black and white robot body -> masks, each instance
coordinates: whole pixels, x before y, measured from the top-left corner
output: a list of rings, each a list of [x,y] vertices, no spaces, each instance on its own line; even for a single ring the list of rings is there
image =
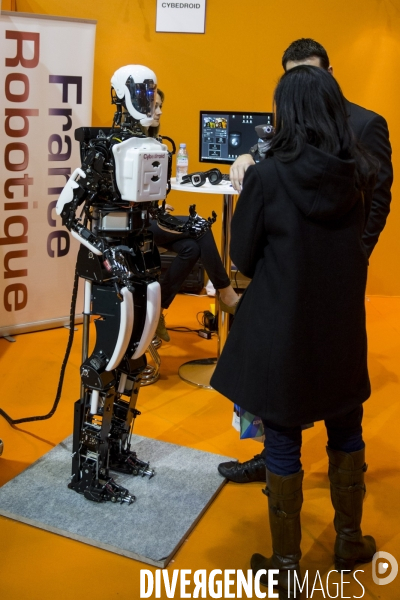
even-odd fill
[[[155,471],[130,449],[134,421],[139,412],[136,407],[142,374],[146,366],[146,351],[154,336],[161,310],[160,287],[158,280],[161,269],[159,252],[148,229],[150,217],[161,224],[167,221],[169,230],[188,232],[197,238],[210,228],[215,217],[206,220],[198,216],[192,206],[187,224],[165,212],[165,198],[170,187],[171,162],[167,147],[157,140],[145,137],[132,118],[120,118],[117,113],[114,123],[122,123],[119,127],[105,128],[87,127],[76,129],[75,138],[80,144],[82,166],[74,171],[60,195],[56,208],[64,225],[80,243],[76,267],[78,274],[85,282],[84,318],[87,347],[90,316],[95,316],[96,343],[92,352],[83,351],[83,362],[80,369],[81,381],[81,396],[75,404],[73,441],[72,474],[69,487],[91,501],[132,503],[135,497],[111,478],[112,471],[152,477]]]

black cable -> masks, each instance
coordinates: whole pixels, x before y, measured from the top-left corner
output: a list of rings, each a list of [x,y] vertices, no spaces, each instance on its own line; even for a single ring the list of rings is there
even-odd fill
[[[209,328],[207,324],[206,323],[206,318],[205,313],[210,311],[200,311],[196,314],[196,318],[199,324],[200,326],[201,324],[202,329],[205,329],[211,333],[213,333]],[[202,330],[197,329],[193,329],[185,326],[179,326],[177,327],[167,327],[168,332],[169,331],[174,331],[184,333],[197,333],[197,334]],[[199,315],[202,315],[202,318],[199,318]]]
[[[203,330],[201,329],[193,329],[183,326],[179,326],[177,327],[167,327],[168,332],[169,331],[174,331],[180,333],[197,333],[199,336],[199,332]],[[211,336],[215,336],[218,334],[215,332],[210,330],[206,327],[203,328],[210,332]]]
[[[205,311],[200,311],[196,314],[196,318],[199,324],[204,328],[205,326]],[[202,314],[203,316],[201,321],[200,322],[199,315]]]
[[[168,331],[173,331],[185,333],[198,333],[199,330],[197,329],[193,329],[183,326],[179,326],[174,328],[168,327],[167,328]]]
[[[51,410],[47,415],[29,417],[18,419],[13,419],[0,408],[0,415],[3,416],[10,425],[14,425],[26,422],[41,420],[45,420],[51,418],[57,409],[61,396],[65,372],[71,349],[74,337],[74,332],[75,310],[77,297],[79,276],[77,269],[75,269],[74,286],[71,300],[70,315],[70,331],[66,350],[60,373],[59,381],[56,396]]]
[[[169,141],[171,143],[172,147],[172,153],[170,154],[174,155],[176,152],[176,145],[173,139],[167,136],[160,136],[162,141],[165,140]]]

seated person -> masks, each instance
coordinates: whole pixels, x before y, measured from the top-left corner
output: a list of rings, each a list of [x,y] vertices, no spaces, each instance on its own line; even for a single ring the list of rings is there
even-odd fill
[[[220,308],[225,311],[233,314],[239,297],[234,290],[222,263],[214,238],[210,228],[204,235],[197,239],[193,238],[187,233],[178,234],[162,230],[154,220],[150,226],[156,245],[173,251],[177,253],[161,282],[161,306],[163,311],[168,308],[199,258],[201,259],[205,269],[214,287],[218,291]],[[153,125],[148,128],[147,133],[150,137],[157,137],[160,125],[160,117],[162,113],[162,106],[165,96],[161,90],[157,89],[156,105]],[[165,341],[170,341],[163,313],[161,313],[156,335]],[[178,217],[185,221],[189,217]],[[166,209],[173,210],[168,204]]]

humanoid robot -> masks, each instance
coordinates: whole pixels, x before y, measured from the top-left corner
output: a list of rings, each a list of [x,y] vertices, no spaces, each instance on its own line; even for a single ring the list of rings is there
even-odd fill
[[[110,476],[110,471],[153,477],[154,471],[130,449],[134,420],[140,413],[136,408],[142,373],[146,366],[145,353],[154,336],[160,313],[160,286],[157,280],[161,269],[159,252],[148,229],[150,218],[156,218],[159,226],[178,233],[187,232],[196,237],[203,235],[216,218],[205,220],[198,216],[192,204],[187,223],[173,217],[165,211],[165,198],[170,189],[172,155],[161,141],[146,136],[143,129],[151,125],[155,103],[157,80],[152,70],[140,65],[128,65],[117,70],[111,80],[111,97],[116,109],[112,128],[78,128],[74,136],[80,143],[82,165],[74,171],[59,197],[55,211],[61,216],[63,224],[80,243],[77,262],[77,273],[85,282],[83,360],[80,370],[81,380],[81,397],[75,404],[71,488],[90,500],[132,503],[136,498]],[[95,315],[96,341],[93,351],[88,356],[88,328],[91,315]]]

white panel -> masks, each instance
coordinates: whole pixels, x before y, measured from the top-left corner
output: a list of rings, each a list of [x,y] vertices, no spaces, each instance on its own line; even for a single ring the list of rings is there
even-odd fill
[[[161,294],[159,282],[152,282],[147,289],[147,311],[144,329],[139,344],[132,357],[133,360],[141,356],[146,350],[150,344],[155,334],[160,315],[161,307]]]
[[[157,0],[156,31],[161,32],[203,33],[205,32],[205,22],[206,0],[197,0],[182,2],[178,1],[174,2],[162,0]]]
[[[120,306],[121,315],[119,332],[117,342],[112,356],[105,370],[110,371],[118,366],[126,351],[132,334],[132,330],[134,322],[134,306],[132,293],[125,287],[120,291],[123,299]]]
[[[117,185],[122,199],[134,202],[142,202],[158,200],[162,200],[166,197],[168,170],[168,153],[167,146],[152,138],[131,138],[119,144],[115,144],[112,148],[115,160],[115,173]]]
[[[90,413],[94,415],[95,414],[97,413],[99,400],[99,391],[97,390],[92,390],[91,395],[91,404]]]

